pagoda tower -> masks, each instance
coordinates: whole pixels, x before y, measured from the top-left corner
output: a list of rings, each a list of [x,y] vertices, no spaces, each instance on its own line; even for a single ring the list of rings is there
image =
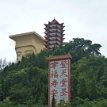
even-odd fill
[[[60,23],[55,19],[54,19],[50,22],[47,23],[49,24],[44,24],[45,26],[45,47],[48,49],[58,48],[62,46],[63,46],[63,42],[64,38],[63,39],[64,34],[62,33],[66,30],[63,30],[64,26],[65,28],[64,23]]]

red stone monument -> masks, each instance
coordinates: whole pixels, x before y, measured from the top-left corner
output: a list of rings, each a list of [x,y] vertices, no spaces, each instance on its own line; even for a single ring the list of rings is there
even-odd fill
[[[55,104],[57,105],[62,101],[64,101],[66,103],[70,103],[70,67],[71,55],[69,54],[65,54],[67,55],[53,56],[48,57],[48,106],[51,107],[52,103],[52,99],[54,95],[55,100]]]

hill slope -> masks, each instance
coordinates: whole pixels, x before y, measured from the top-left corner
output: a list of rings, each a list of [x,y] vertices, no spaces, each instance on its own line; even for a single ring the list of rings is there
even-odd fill
[[[75,38],[71,41],[61,48],[60,49],[46,50],[43,51],[39,54],[35,56],[36,55],[30,55],[26,57],[23,58],[21,62],[13,63],[5,67],[0,73],[0,99],[1,105],[7,106],[6,104],[10,105],[12,107],[12,105],[17,105],[22,104],[27,106],[28,105],[32,106],[33,107],[34,104],[43,105],[47,105],[48,94],[48,90],[47,67],[48,66],[47,61],[47,57],[50,55],[58,55],[65,54],[69,52],[73,57],[71,65],[71,105],[74,107],[106,107],[107,105],[107,60],[103,55],[102,57],[99,51],[99,50],[101,46],[100,44],[92,44],[92,41],[88,40],[84,40],[83,38]],[[21,105],[20,106],[17,107],[21,107]]]

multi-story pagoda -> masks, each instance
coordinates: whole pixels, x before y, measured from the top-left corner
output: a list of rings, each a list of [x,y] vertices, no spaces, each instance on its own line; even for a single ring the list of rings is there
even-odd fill
[[[63,45],[63,40],[64,40],[63,36],[64,36],[63,32],[64,32],[63,28],[65,27],[64,24],[65,23],[60,23],[55,19],[50,22],[47,23],[49,24],[45,24],[45,45],[47,49],[59,48],[60,47]]]

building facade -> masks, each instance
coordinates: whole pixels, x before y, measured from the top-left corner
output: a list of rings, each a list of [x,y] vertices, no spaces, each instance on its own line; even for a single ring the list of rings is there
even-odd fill
[[[38,53],[45,48],[44,43],[45,45],[44,41],[44,38],[40,36],[40,35],[35,32],[26,32],[28,33],[23,33],[9,36],[10,38],[16,42],[15,50],[16,50],[17,57],[17,61],[20,61],[22,58],[22,56],[25,56],[32,53],[37,54]]]
[[[45,47],[48,49],[58,48],[62,46],[63,44],[64,37],[63,39],[64,36],[64,32],[63,34],[64,31],[63,28],[65,27],[64,24],[65,23],[60,23],[55,19],[50,22],[47,23],[49,24],[44,24],[45,26]]]

